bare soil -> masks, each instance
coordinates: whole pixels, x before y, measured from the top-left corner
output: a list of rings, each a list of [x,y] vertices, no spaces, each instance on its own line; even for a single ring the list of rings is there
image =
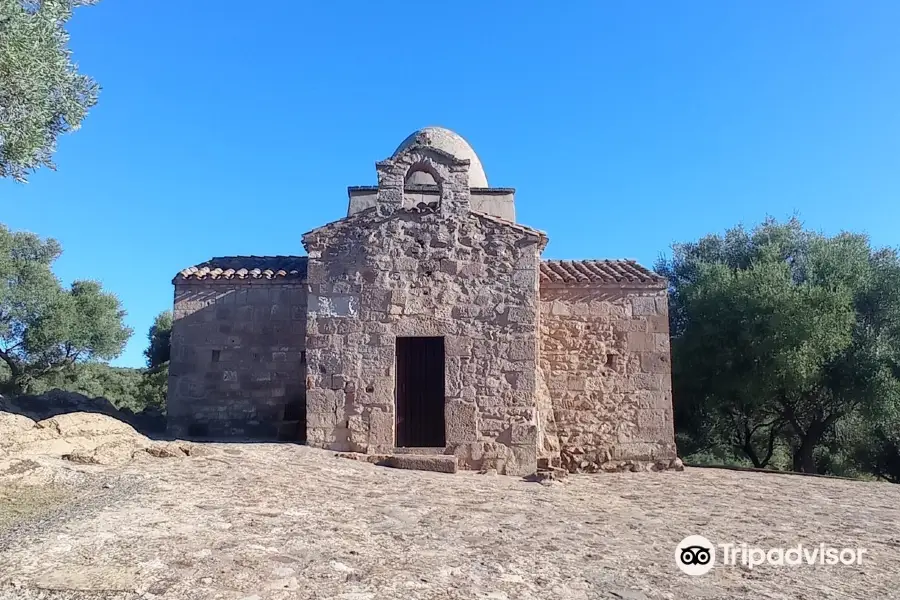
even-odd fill
[[[395,599],[702,599],[766,598],[783,599],[863,598],[870,600],[900,597],[900,485],[688,468],[683,472],[582,475],[544,485],[504,476],[401,471],[336,457],[331,453],[300,446],[271,444],[210,444],[204,456],[159,458],[144,454],[121,466],[84,465],[52,458],[33,459],[39,468],[60,477],[0,479],[0,599],[164,599],[168,600]],[[867,550],[862,566],[717,566],[708,574],[693,578],[678,571],[673,557],[678,542],[694,533],[718,543],[743,543],[765,547],[814,546],[861,547]]]

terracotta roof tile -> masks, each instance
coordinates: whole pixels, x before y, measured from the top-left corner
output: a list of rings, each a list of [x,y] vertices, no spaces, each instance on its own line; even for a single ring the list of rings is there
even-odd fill
[[[230,257],[217,257],[203,263],[184,269],[176,275],[175,281],[218,281],[258,279],[305,279],[307,271],[307,257],[293,256],[234,256]],[[631,260],[546,260],[541,263],[541,283],[576,284],[602,283],[621,284],[637,283],[664,285],[665,279]]]
[[[196,280],[208,281],[215,280],[280,279],[305,279],[307,271],[307,257],[293,256],[233,256],[229,257],[217,257],[195,266],[184,269],[176,275],[175,281]]]
[[[631,260],[546,260],[541,262],[541,283],[577,284],[602,283],[617,284],[627,284],[632,283],[665,285],[666,279]]]

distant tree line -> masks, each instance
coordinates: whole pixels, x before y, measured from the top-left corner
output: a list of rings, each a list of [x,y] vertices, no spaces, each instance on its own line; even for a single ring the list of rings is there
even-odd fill
[[[119,356],[133,331],[124,324],[125,313],[118,298],[102,289],[99,283],[92,281],[76,281],[66,287],[53,273],[52,266],[63,250],[54,239],[43,240],[33,233],[11,231],[0,223],[0,393],[13,395],[36,394],[55,388],[78,392],[95,397],[104,396],[118,406],[139,410],[148,407],[163,408],[165,404],[171,313],[166,311],[158,316],[148,335],[147,369],[114,368],[105,362]]]
[[[831,237],[806,230],[796,218],[783,223],[770,219],[750,231],[738,226],[721,235],[709,235],[696,242],[675,244],[671,258],[660,259],[656,270],[670,281],[670,319],[672,343],[674,409],[679,452],[696,462],[732,463],[813,473],[879,477],[900,484],[900,261],[895,250],[873,248],[865,235],[842,233]]]

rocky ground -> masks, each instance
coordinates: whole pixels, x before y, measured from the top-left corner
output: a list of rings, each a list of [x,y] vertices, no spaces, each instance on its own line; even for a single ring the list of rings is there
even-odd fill
[[[127,460],[108,460],[109,453],[82,451],[98,460],[45,454],[0,460],[0,599],[247,599],[484,599],[615,598],[621,599],[846,598],[900,598],[900,486],[828,479],[689,468],[682,472],[581,475],[543,485],[509,477],[465,472],[450,474],[397,470],[339,458],[332,453],[300,446],[271,444],[209,444],[190,452],[169,444],[137,442]],[[702,577],[683,575],[673,563],[676,544],[691,533],[703,535],[717,543],[735,542],[770,547],[825,543],[869,550],[861,566],[717,567]]]

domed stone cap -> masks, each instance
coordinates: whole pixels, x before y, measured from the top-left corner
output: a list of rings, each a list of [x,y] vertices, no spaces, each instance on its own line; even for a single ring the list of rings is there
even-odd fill
[[[406,138],[393,153],[392,158],[416,143],[436,148],[448,153],[459,159],[468,159],[470,163],[468,174],[470,188],[485,188],[489,187],[484,169],[475,151],[467,141],[456,133],[448,129],[440,127],[426,127],[415,132]]]

